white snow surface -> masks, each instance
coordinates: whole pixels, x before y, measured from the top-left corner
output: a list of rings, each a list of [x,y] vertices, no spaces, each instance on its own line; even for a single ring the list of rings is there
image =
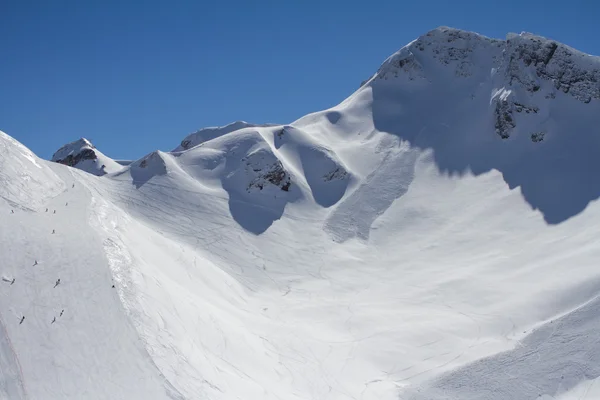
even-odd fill
[[[40,159],[7,135],[0,134],[0,251],[0,399],[381,399],[436,400],[592,399],[600,397],[600,269],[600,229],[599,136],[595,134],[600,122],[599,59],[529,34],[509,35],[509,41],[489,39],[473,33],[441,27],[415,40],[385,61],[377,73],[340,105],[281,126],[243,124],[232,129],[224,128],[172,152],[154,152],[103,177]]]

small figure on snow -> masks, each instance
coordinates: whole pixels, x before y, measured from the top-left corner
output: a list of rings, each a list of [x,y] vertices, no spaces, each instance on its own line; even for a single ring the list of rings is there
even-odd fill
[[[39,265],[38,264],[37,260],[34,260],[34,262],[33,266]]]
[[[55,323],[56,319],[56,317],[54,317],[51,323],[51,324]]]
[[[48,208],[46,208],[45,212],[48,212]]]
[[[25,317],[24,315],[21,319],[19,324],[22,324],[25,318]]]
[[[13,278],[10,284],[11,285],[13,285],[15,281],[16,278]]]
[[[54,288],[57,287],[60,283],[60,277],[56,282]]]
[[[72,188],[74,188],[74,182],[72,185]]]
[[[14,210],[11,210],[11,214],[14,214]]]
[[[60,314],[59,316],[62,316],[64,312],[64,309],[63,309]]]
[[[68,202],[66,202],[65,206],[68,206]]]
[[[54,210],[53,214],[56,214],[56,210]]]
[[[55,230],[53,228],[52,233],[53,234],[55,234]]]

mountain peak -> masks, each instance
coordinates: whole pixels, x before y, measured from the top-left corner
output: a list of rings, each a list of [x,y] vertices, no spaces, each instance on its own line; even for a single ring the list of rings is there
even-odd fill
[[[531,93],[538,92],[545,82],[550,84],[548,96],[556,98],[556,92],[567,94],[585,103],[589,103],[593,99],[600,99],[600,57],[592,56],[576,50],[564,44],[527,32],[519,34],[509,33],[505,40],[489,38],[476,33],[442,26],[430,31],[408,44],[388,58],[369,81],[373,82],[376,78],[385,80],[399,78],[402,82],[406,80],[425,83],[452,81],[456,78],[468,78],[483,81],[492,74],[498,77],[504,76],[510,89],[523,90]]]
[[[113,160],[103,154],[87,139],[83,137],[75,141],[66,144],[53,154],[51,161],[80,169],[93,174],[100,176],[120,170],[122,166]]]
[[[55,162],[71,166],[75,166],[80,161],[84,159],[97,159],[96,155],[94,151],[95,147],[90,141],[83,137],[79,139],[64,145],[54,153],[51,160]]]

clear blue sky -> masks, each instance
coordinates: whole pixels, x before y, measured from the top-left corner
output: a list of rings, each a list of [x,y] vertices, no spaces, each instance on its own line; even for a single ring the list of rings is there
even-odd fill
[[[138,158],[153,150],[171,150],[188,133],[205,126],[223,125],[236,120],[288,123],[306,114],[336,105],[355,90],[362,81],[373,73],[387,56],[418,36],[440,25],[476,31],[488,36],[503,38],[507,32],[528,31],[558,40],[588,53],[600,55],[600,0],[542,1],[494,0],[365,1],[309,0],[168,1],[140,0],[0,0],[0,128],[26,145],[41,157],[48,158],[61,144],[86,136],[104,153],[114,158]]]

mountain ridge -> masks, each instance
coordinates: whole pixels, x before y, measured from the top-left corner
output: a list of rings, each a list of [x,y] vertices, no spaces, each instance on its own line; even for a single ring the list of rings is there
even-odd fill
[[[404,47],[387,60],[371,79],[339,104],[284,125],[238,123],[199,131],[184,139],[192,141],[171,152],[155,151],[134,161],[117,163],[119,170],[99,176],[86,172],[86,161],[97,170],[100,153],[87,141],[77,141],[56,156],[74,168],[40,159],[8,135],[0,133],[0,240],[3,261],[0,272],[0,396],[17,399],[267,399],[445,400],[581,399],[598,397],[600,346],[596,333],[600,327],[600,273],[596,265],[600,254],[600,186],[594,172],[600,168],[599,105],[591,72],[575,83],[570,75],[552,78],[568,59],[577,67],[579,54],[566,55],[558,46],[548,60],[547,44],[527,37],[493,42],[465,32],[439,28]],[[92,150],[97,159],[74,161]]]

